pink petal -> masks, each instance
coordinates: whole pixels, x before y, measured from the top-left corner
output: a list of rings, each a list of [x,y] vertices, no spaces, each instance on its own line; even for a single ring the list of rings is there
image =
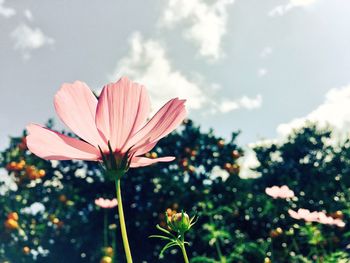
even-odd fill
[[[172,157],[168,156],[169,157],[164,157],[152,159],[144,157],[133,157],[131,163],[130,167],[133,168],[146,166],[159,162],[169,162],[174,160],[175,158],[176,157]]]
[[[102,207],[103,203],[103,199],[101,198],[97,198],[99,199],[95,199],[95,205]]]
[[[124,77],[117,82],[108,84],[104,87],[99,99],[96,114],[96,125],[101,134],[103,134],[106,140],[110,140],[111,145],[114,150],[121,150],[127,141],[129,137],[133,135],[145,122],[150,111],[150,104],[147,92],[144,86],[131,82],[128,78]]]
[[[29,134],[26,139],[29,150],[36,155],[44,159],[49,160],[69,160],[73,159],[84,160],[98,160],[100,155],[99,150],[89,144],[74,138],[69,137],[64,135],[48,129],[35,124],[31,124],[27,126],[27,128]]]
[[[345,222],[340,219],[334,219],[333,224],[339,227],[345,227],[346,223],[345,225]]]
[[[136,149],[139,147],[143,147],[148,144],[156,142],[167,135],[179,126],[186,116],[186,112],[184,104],[186,100],[180,100],[176,98],[171,100],[162,107],[146,125],[129,140],[125,148],[128,148],[132,146]]]
[[[300,215],[296,211],[289,209],[288,212],[291,217],[298,220],[299,219],[301,219]]]
[[[319,212],[313,211],[315,212],[311,212],[305,216],[305,220],[308,221],[312,222],[317,221],[321,212]]]
[[[278,194],[279,188],[280,187],[274,186],[270,187],[272,188],[266,188],[265,191],[266,194],[274,198],[278,198],[279,196],[279,192]]]
[[[95,119],[97,104],[97,99],[86,84],[83,82],[77,81],[72,84],[68,83],[63,84],[60,90],[55,94],[54,103],[56,111],[61,120],[77,135],[84,140],[96,147],[99,145],[103,150],[107,149],[107,144],[101,137],[95,125]]]
[[[109,207],[112,208],[116,207],[118,203],[116,198],[115,198],[111,200],[110,199],[110,203]]]
[[[147,153],[153,149],[157,143],[158,142],[154,142],[154,143],[147,144],[141,147],[137,148],[135,152],[133,151],[132,151],[136,157],[144,154]]]

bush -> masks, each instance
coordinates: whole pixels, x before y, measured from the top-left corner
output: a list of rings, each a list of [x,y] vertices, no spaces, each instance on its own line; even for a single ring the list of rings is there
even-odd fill
[[[199,220],[188,234],[190,245],[188,252],[193,262],[217,262],[220,256],[228,262],[284,262],[287,257],[293,262],[340,262],[349,258],[346,248],[350,234],[349,227],[340,228],[297,221],[288,216],[287,209],[301,207],[313,210],[325,210],[335,217],[347,219],[350,214],[349,198],[350,144],[348,140],[338,145],[331,144],[332,140],[331,131],[318,129],[312,124],[292,134],[285,142],[256,147],[255,151],[260,164],[256,169],[262,176],[256,179],[242,179],[238,176],[240,168],[237,161],[244,153],[235,142],[238,132],[233,133],[230,142],[214,135],[213,131],[203,132],[189,119],[177,132],[160,141],[149,157],[172,155],[177,157],[176,161],[139,169],[131,169],[122,180],[124,205],[128,234],[135,262],[156,262],[163,242],[147,237],[156,233],[155,224],[165,225],[164,213],[166,209],[187,211],[189,215],[198,214]],[[1,165],[13,179],[17,188],[5,192],[0,201],[3,210],[0,227],[0,261],[17,262],[97,262],[103,257],[103,211],[94,205],[94,200],[99,197],[113,198],[115,194],[114,183],[105,180],[97,163],[72,161],[48,162],[38,158],[27,151],[23,137],[12,138],[9,146],[2,154]],[[119,262],[124,262],[123,250],[115,210],[107,210],[110,227],[108,234],[111,246],[115,239],[115,255]],[[298,198],[290,201],[272,199],[264,193],[267,186],[287,184],[296,194]],[[167,262],[181,262],[181,254],[175,248],[172,253],[166,252]]]

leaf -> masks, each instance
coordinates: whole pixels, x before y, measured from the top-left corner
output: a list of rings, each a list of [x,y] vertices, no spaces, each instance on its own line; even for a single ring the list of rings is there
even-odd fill
[[[171,241],[173,242],[170,242],[165,245],[160,252],[160,256],[163,256],[163,253],[168,249],[171,247],[175,246],[179,246],[179,244],[175,241]]]
[[[163,228],[157,224],[156,228],[161,231],[169,235],[175,239],[177,238],[172,234],[172,233],[167,230]]]
[[[196,257],[195,257],[191,259],[191,263],[215,263],[216,261],[214,259],[206,257],[200,256]]]
[[[160,235],[152,235],[148,237],[151,238],[159,238],[165,240],[169,240],[173,241],[173,239],[172,238]]]

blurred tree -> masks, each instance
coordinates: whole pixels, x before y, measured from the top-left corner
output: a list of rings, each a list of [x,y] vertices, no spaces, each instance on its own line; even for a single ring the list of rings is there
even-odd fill
[[[304,208],[314,211],[324,211],[334,218],[344,219],[344,214],[349,212],[349,201],[348,196],[350,187],[349,172],[349,140],[342,142],[334,137],[330,127],[321,129],[317,128],[316,124],[309,123],[304,127],[295,131],[283,142],[257,146],[254,150],[260,164],[256,169],[262,176],[256,180],[253,193],[257,195],[263,193],[264,189],[273,185],[287,185],[295,192],[296,196],[292,201],[271,200],[265,203],[265,212],[260,214],[257,220],[264,231],[270,231],[272,249],[277,258],[282,258],[284,253],[285,257],[293,250],[293,254],[300,253],[305,256],[325,254],[314,250],[319,249],[328,253],[343,250],[348,242],[342,237],[350,228],[339,228],[326,225],[317,225],[313,228],[309,225],[305,226],[303,222],[298,222],[290,218],[287,212],[289,208],[295,209]],[[276,233],[273,228],[281,228],[281,234]],[[285,249],[290,247],[294,249]]]
[[[159,142],[155,149],[146,156],[152,158],[169,155],[177,156],[175,161],[138,169],[131,169],[122,180],[124,205],[130,242],[135,262],[157,262],[163,243],[147,237],[156,233],[155,224],[165,227],[164,210],[179,211],[184,210],[192,215],[197,213],[199,220],[187,236],[190,246],[187,252],[194,262],[283,262],[288,258],[293,262],[330,262],[349,257],[345,249],[350,238],[349,227],[337,228],[325,225],[309,224],[291,219],[287,212],[289,208],[307,208],[311,210],[325,210],[335,217],[347,219],[350,215],[349,203],[350,141],[335,144],[330,129],[317,129],[313,123],[291,134],[284,142],[255,147],[255,151],[260,165],[255,169],[262,177],[255,179],[242,179],[238,176],[240,169],[238,162],[244,152],[235,142],[239,133],[233,133],[231,140],[227,141],[214,135],[213,131],[203,132],[188,119],[178,130]],[[34,156],[26,149],[24,135],[18,138],[12,138],[9,147],[1,153],[1,166],[6,169],[18,189],[7,191],[0,199],[0,206],[3,210],[0,227],[0,262],[99,262],[115,255],[116,262],[124,262],[123,253],[115,209],[108,210],[109,234],[110,245],[116,244],[114,251],[103,247],[103,211],[93,204],[97,197],[113,198],[115,194],[113,182],[106,181],[97,163],[72,161],[48,162]],[[264,193],[267,186],[287,184],[296,194],[297,198],[290,200],[272,199]],[[181,252],[175,249],[167,253],[165,262],[182,262]]]

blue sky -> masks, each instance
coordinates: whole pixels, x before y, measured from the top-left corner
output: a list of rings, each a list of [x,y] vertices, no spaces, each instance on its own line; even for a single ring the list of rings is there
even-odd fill
[[[146,0],[142,1],[90,0],[61,1],[13,0],[0,0],[0,149],[7,144],[9,135],[18,135],[29,122],[43,123],[49,118],[55,116],[52,100],[55,93],[62,83],[81,79],[98,92],[105,83],[116,80],[124,74],[148,87],[155,110],[170,98],[177,96],[188,99],[189,115],[205,129],[213,127],[220,136],[228,137],[233,130],[242,130],[239,143],[248,144],[265,138],[272,139],[286,135],[294,127],[299,127],[307,119],[333,123],[340,131],[348,131],[350,116],[350,49],[350,2],[342,0],[206,0]]]

